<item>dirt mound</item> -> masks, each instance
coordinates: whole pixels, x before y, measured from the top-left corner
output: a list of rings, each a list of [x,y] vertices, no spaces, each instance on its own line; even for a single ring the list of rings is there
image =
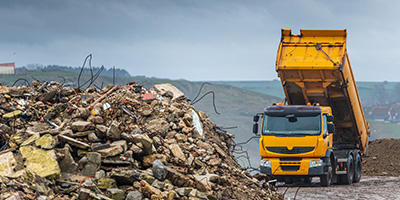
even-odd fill
[[[368,154],[363,157],[363,175],[372,176],[400,176],[400,139],[380,139],[378,140],[370,141],[368,145]]]

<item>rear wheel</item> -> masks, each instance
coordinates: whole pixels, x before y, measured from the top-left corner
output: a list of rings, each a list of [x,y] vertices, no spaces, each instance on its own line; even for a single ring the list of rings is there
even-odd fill
[[[357,153],[355,157],[354,163],[355,163],[353,183],[355,183],[359,182],[361,178],[362,162],[362,161],[361,157],[359,153]]]
[[[341,183],[344,184],[351,184],[353,182],[354,174],[354,161],[352,153],[351,155],[350,153],[348,157],[347,168],[347,173],[344,175],[340,175]]]

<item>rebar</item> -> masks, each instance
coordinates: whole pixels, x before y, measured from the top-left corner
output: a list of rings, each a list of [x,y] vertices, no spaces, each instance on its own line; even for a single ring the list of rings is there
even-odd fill
[[[15,85],[17,82],[23,80],[21,81],[25,81],[23,82],[27,84],[27,86],[30,86],[30,84],[28,80],[24,78],[20,78],[18,79],[14,82],[12,86],[16,86]]]

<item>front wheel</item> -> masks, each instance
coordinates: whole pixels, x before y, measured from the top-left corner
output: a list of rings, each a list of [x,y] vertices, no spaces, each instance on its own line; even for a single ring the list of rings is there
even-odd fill
[[[333,173],[332,168],[333,170],[332,163],[331,161],[330,161],[327,174],[320,176],[320,180],[321,186],[327,187],[327,186],[331,185],[332,181]]]

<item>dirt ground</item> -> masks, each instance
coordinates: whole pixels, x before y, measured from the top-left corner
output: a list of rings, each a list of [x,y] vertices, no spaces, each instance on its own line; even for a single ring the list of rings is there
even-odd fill
[[[400,139],[380,139],[378,140],[370,141],[368,145],[368,153],[363,156],[362,176],[360,182],[349,185],[333,185],[329,187],[320,187],[319,178],[313,178],[312,183],[307,185],[301,184],[286,185],[283,183],[277,183],[278,193],[285,194],[285,199],[357,199],[400,199]]]
[[[290,186],[280,183],[277,184],[278,188],[278,193],[282,194],[285,193],[285,199],[289,200],[298,199],[308,199],[312,200],[319,199],[400,199],[400,177],[378,176],[363,176],[360,182],[349,185],[333,185],[329,187],[321,187],[319,183],[319,178],[314,178],[311,184],[305,185],[300,186],[295,184]]]
[[[380,139],[378,140],[370,141],[368,147],[368,151],[367,155],[363,156],[363,175],[370,176],[400,176],[400,139]]]

